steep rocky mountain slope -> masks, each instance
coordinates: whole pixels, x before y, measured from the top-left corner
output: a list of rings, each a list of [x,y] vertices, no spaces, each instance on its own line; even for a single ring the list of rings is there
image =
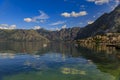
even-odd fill
[[[68,41],[74,40],[77,35],[77,34],[80,29],[79,27],[74,27],[72,28],[68,28],[62,29],[59,31],[51,31],[43,29],[41,29],[37,30],[38,34],[39,32],[41,36],[42,35],[50,40],[56,40],[61,41],[59,40]]]
[[[93,24],[88,25],[80,30],[77,35],[76,39],[81,39],[89,37],[94,36],[98,34],[104,34],[110,32],[119,33],[120,31],[120,3],[112,12],[103,14],[103,15],[96,20]]]

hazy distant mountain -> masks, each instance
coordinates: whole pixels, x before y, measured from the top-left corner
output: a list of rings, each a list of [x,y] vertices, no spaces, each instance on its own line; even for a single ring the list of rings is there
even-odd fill
[[[50,40],[61,40],[65,41],[70,40],[74,40],[77,35],[77,34],[80,29],[80,27],[74,27],[72,28],[68,28],[62,29],[59,31],[48,31],[50,30],[41,29],[37,30],[38,34],[39,32],[41,36],[42,35]]]
[[[92,36],[94,36],[98,34],[104,34],[108,32],[120,32],[120,3],[112,12],[103,14],[100,18],[99,18],[92,24],[88,25],[80,30],[77,35],[76,39],[80,39],[85,38]]]
[[[50,41],[48,39],[40,35],[37,31],[33,30],[0,30],[0,39],[1,41],[5,40],[10,41]]]
[[[0,32],[0,41],[5,41],[3,40],[12,41],[53,41],[53,40],[57,41],[61,41],[61,40],[65,41],[70,40],[74,40],[77,34],[80,29],[81,28],[75,27],[73,28],[62,29],[59,31],[51,31],[43,29],[35,30],[21,30],[23,29],[19,30],[9,30],[1,29]]]

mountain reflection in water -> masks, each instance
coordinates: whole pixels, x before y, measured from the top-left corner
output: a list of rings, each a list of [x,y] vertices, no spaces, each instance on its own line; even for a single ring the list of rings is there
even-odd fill
[[[89,44],[88,46],[82,45],[77,47],[73,45],[75,44],[64,42],[53,42],[49,43],[39,42],[4,42],[0,43],[0,80],[119,80],[120,72],[120,64],[118,54],[119,56],[119,51],[113,50],[115,49],[109,49],[112,51],[106,51],[105,47],[97,48],[101,46],[95,46],[91,45],[91,48]],[[103,48],[105,49],[100,49]],[[110,52],[113,51],[112,53]]]

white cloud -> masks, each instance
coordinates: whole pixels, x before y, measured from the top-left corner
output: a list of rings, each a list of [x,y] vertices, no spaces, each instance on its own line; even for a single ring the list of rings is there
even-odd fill
[[[44,20],[48,19],[49,17],[47,14],[42,11],[38,11],[40,12],[40,15],[38,16],[33,17],[33,21]]]
[[[24,21],[27,22],[32,22],[32,19],[30,18],[24,18]]]
[[[117,4],[120,3],[120,0],[115,0]]]
[[[43,11],[39,11],[40,13],[40,15],[38,16],[36,16],[32,18],[24,18],[24,21],[27,22],[41,22],[42,23],[48,19],[49,19],[49,16],[45,13]]]
[[[90,24],[94,23],[94,21],[88,21],[88,24]]]
[[[72,15],[69,13],[65,12],[61,14],[62,16],[66,17],[70,17]]]
[[[60,28],[56,27],[57,28],[51,28],[48,30],[53,31],[60,31]]]
[[[63,25],[62,28],[63,29],[67,28],[67,25]]]
[[[77,13],[73,11],[71,14],[71,16],[76,17],[83,16],[87,15],[87,12],[86,11],[82,11],[78,13]]]
[[[39,26],[34,26],[35,27],[32,29],[38,30],[36,29],[41,29],[41,27]]]
[[[16,29],[17,26],[15,25],[10,25],[9,29]]]
[[[57,31],[60,31],[60,28],[56,28]]]
[[[116,2],[115,7],[116,7],[120,4],[120,0],[115,0],[115,4]]]
[[[55,26],[58,25],[63,24],[66,22],[64,21],[58,21],[56,22],[49,25]]]
[[[86,0],[89,2],[93,2],[97,5],[101,5],[107,3],[111,2],[109,1],[111,0]]]
[[[43,23],[47,20],[40,20],[41,23]]]
[[[65,12],[61,14],[61,16],[68,17],[77,17],[84,16],[88,14],[86,11],[81,11],[77,13],[74,11],[73,11],[70,13]]]
[[[112,11],[113,10],[120,4],[120,0],[116,0],[114,1],[115,5],[111,6]]]
[[[15,28],[18,26],[14,25],[2,24],[0,24],[0,29],[17,29]]]
[[[0,24],[0,26],[4,27],[8,27],[8,24]]]

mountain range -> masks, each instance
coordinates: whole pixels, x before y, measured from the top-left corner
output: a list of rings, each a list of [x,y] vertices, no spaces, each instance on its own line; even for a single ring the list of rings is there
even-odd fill
[[[40,35],[37,31],[33,30],[5,30],[1,29],[0,32],[0,41],[50,41],[48,39]]]
[[[85,27],[81,29],[80,30],[77,35],[76,39],[81,39],[93,36],[98,35],[100,35],[108,33],[120,33],[120,3],[112,12],[103,14],[102,16],[98,18],[95,22],[89,25],[88,25]]]
[[[62,41],[60,40],[65,41],[69,41],[74,40],[77,36],[78,31],[79,33],[80,27],[74,27],[72,28],[68,28],[62,29],[59,31],[51,31],[43,29],[41,29],[37,30],[38,33],[43,36],[49,39],[49,40],[56,41]]]
[[[51,41],[71,41],[79,39],[81,39],[94,36],[97,35],[102,35],[108,33],[120,33],[120,3],[113,11],[109,13],[105,13],[100,17],[93,23],[86,26],[82,28],[78,27],[69,28],[65,28],[58,31],[53,31],[47,30],[42,28],[37,30],[24,30],[20,29],[12,30],[7,30],[1,29],[0,32],[0,41],[5,41],[3,40],[12,41],[48,41],[46,42]]]

